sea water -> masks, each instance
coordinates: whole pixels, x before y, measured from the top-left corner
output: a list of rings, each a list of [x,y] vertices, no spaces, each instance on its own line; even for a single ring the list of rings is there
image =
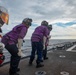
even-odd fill
[[[76,40],[76,39],[51,39],[49,42],[49,44],[48,49],[49,49],[57,44],[59,44],[69,42],[75,42]],[[31,54],[31,40],[23,40],[26,42],[23,42],[22,49],[23,53],[27,56]],[[10,61],[10,56],[11,56],[9,52],[5,49],[4,48],[4,52],[3,50],[5,57],[5,61],[3,62],[7,62]]]

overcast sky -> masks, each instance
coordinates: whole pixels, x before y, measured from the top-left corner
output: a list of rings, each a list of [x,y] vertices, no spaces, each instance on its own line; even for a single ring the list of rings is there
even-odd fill
[[[0,0],[0,6],[3,6],[7,8],[9,13],[9,23],[8,27],[7,25],[4,25],[2,28],[4,33],[8,32],[9,31],[15,26],[21,23],[24,18],[29,17],[33,19],[33,22],[31,27],[30,27],[26,36],[25,39],[29,38],[29,40],[35,28],[40,25],[41,21],[45,20],[49,22],[49,24],[52,24],[53,25],[53,29],[50,34],[52,37],[52,39],[76,39],[76,0]]]

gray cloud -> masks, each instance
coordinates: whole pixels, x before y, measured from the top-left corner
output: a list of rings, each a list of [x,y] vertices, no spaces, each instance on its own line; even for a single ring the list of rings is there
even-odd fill
[[[63,0],[68,3],[67,4],[67,5],[72,6],[76,6],[76,0],[71,1],[73,0]]]
[[[72,18],[76,19],[76,13],[75,15],[76,9],[75,11],[76,5],[76,0],[44,0],[46,1],[42,0],[18,0],[12,1],[14,0],[10,1],[12,0],[4,0],[3,3],[0,3],[9,9],[10,11],[9,10],[10,16],[10,17],[14,18],[15,16],[15,19],[18,18],[20,19],[21,17],[21,19],[28,16],[28,17],[32,17],[34,19],[38,20],[39,18],[42,19],[49,19],[47,20],[52,19],[54,19],[52,20],[57,19],[58,19],[62,18],[60,19],[65,18]]]
[[[37,24],[41,22],[43,20],[48,20],[50,22],[54,21],[57,22],[58,20],[58,23],[60,19],[61,20],[69,21],[67,20],[72,21],[76,21],[76,0],[0,0],[0,5],[1,5],[7,8],[9,12],[10,20],[9,18],[10,22],[9,21],[10,26],[9,27],[13,25],[14,24],[20,23],[25,17],[29,17],[33,19],[33,21],[37,23]],[[60,32],[58,29],[54,34],[58,32]],[[58,28],[59,29],[61,30],[61,28],[59,25]],[[64,34],[66,33],[67,35],[67,32],[64,32]],[[67,31],[69,30],[67,29],[66,29]],[[60,34],[62,34],[61,32]]]

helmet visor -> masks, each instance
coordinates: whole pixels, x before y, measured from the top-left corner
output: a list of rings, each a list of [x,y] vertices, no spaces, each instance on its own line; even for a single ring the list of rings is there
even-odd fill
[[[5,7],[1,6],[0,7],[0,17],[4,23],[8,24],[9,18],[8,11]]]
[[[2,21],[8,25],[9,17],[10,16],[6,13],[2,13],[0,17],[1,17]]]

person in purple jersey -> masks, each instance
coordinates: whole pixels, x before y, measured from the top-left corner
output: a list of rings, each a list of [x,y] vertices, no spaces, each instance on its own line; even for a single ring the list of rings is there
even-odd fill
[[[38,26],[33,33],[31,39],[32,49],[30,58],[29,63],[29,65],[32,65],[32,63],[35,57],[35,53],[37,50],[37,57],[36,64],[37,62],[36,68],[43,67],[44,65],[40,62],[42,62],[42,58],[43,46],[43,37],[45,36],[47,39],[48,35],[48,30],[47,25],[48,27],[48,22],[46,21],[42,21],[41,24],[41,26]]]
[[[9,71],[9,75],[20,75],[17,73],[20,69],[18,67],[20,60],[21,56],[19,55],[18,54],[19,50],[21,50],[21,47],[24,36],[25,37],[29,27],[31,26],[32,21],[33,20],[29,18],[25,18],[22,22],[22,23],[16,26],[9,32],[3,36],[2,41],[5,45],[5,47],[9,52],[11,55],[10,67]],[[18,45],[17,46],[17,44],[18,44]]]
[[[48,59],[47,54],[47,47],[49,44],[49,39],[51,38],[50,33],[52,29],[52,25],[50,25],[52,24],[48,25],[48,31],[49,29],[48,36],[48,37],[45,43],[45,49],[43,51],[43,58],[44,60]],[[46,39],[42,40],[45,41],[45,40]]]

